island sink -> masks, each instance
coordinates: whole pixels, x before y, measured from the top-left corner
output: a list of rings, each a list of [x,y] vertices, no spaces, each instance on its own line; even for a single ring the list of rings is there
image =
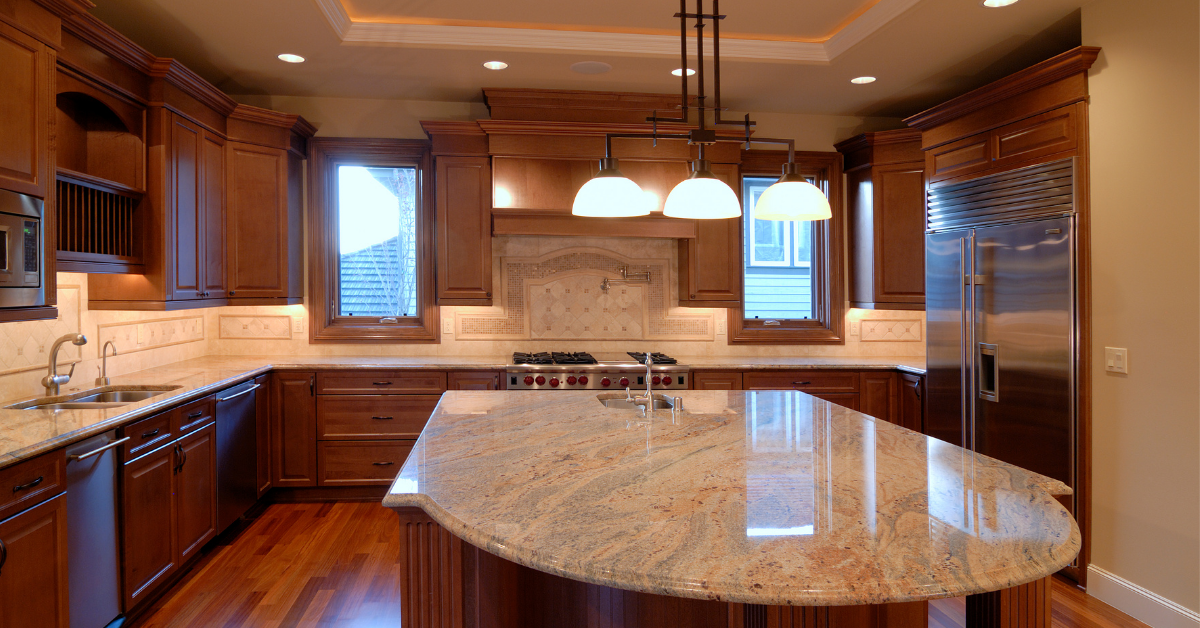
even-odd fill
[[[643,406],[636,401],[645,397],[637,397],[631,398],[622,393],[605,393],[597,396],[597,400],[606,408],[615,409],[640,410]],[[652,410],[681,410],[682,398],[669,396],[659,393],[654,393]]]

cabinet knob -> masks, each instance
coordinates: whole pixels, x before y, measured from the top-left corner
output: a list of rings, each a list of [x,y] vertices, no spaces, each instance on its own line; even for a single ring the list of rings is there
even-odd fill
[[[696,295],[695,294],[691,294],[690,297],[692,299],[696,299]]]
[[[235,291],[230,290],[232,291],[229,292],[229,296],[233,296],[235,295]]]
[[[486,297],[491,298],[492,296],[492,292],[487,292],[486,295]]]

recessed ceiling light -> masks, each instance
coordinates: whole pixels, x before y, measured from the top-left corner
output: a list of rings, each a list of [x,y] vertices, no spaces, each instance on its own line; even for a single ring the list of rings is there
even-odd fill
[[[283,61],[290,63],[302,63],[306,60],[304,57],[297,55],[288,53],[278,54],[278,58]]]
[[[606,63],[593,61],[585,61],[572,64],[570,68],[572,71],[583,74],[600,74],[608,72],[612,69],[611,65]]]
[[[851,82],[855,84],[868,84],[876,81],[876,78],[871,76],[864,76],[851,79]]]
[[[507,68],[508,64],[502,61],[490,61],[483,63],[484,67],[490,70],[502,70]]]
[[[981,4],[985,7],[994,8],[1004,7],[1009,6],[1016,3],[1019,0],[982,0]]]
[[[672,70],[671,74],[678,77],[683,75],[683,71],[680,67],[679,69]],[[687,76],[692,76],[696,74],[696,70],[688,67],[687,72]]]

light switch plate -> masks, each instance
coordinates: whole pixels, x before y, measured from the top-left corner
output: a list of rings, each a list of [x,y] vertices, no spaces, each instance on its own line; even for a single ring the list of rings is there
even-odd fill
[[[1123,348],[1105,347],[1105,370],[1108,372],[1128,374],[1128,348]]]
[[[726,325],[726,321],[719,318],[716,322],[716,333],[719,335],[725,335],[727,332]]]
[[[454,334],[454,321],[453,317],[442,317],[442,334]]]

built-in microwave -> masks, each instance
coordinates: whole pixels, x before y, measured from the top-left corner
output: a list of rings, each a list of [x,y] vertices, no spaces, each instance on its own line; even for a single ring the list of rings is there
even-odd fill
[[[9,191],[0,190],[0,308],[41,306],[45,304],[45,291],[43,277],[45,236],[43,227],[44,204],[41,199]]]

